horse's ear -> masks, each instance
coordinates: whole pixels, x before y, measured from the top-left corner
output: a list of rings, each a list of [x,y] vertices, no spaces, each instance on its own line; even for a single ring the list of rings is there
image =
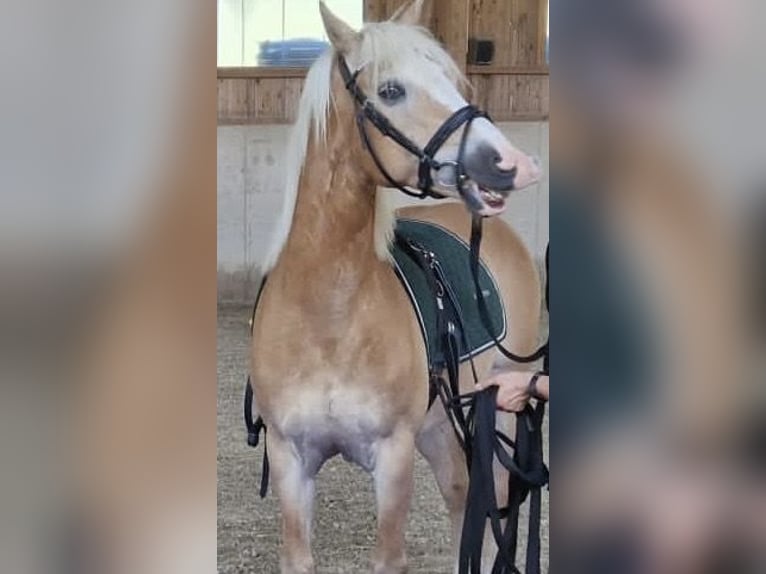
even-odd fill
[[[346,23],[331,12],[324,2],[320,0],[320,10],[324,26],[331,43],[339,53],[344,54],[350,51],[353,47],[359,36],[357,32]]]
[[[399,8],[390,19],[391,21],[407,25],[422,25],[423,23],[422,19],[424,14],[423,7],[426,0],[410,0]]]

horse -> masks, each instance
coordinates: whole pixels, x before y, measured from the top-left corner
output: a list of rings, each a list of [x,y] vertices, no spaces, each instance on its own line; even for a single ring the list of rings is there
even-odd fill
[[[274,488],[281,508],[281,572],[303,574],[315,572],[310,540],[316,476],[325,461],[338,454],[373,474],[377,510],[377,535],[372,561],[375,574],[406,572],[405,529],[413,488],[413,466],[416,449],[429,461],[451,517],[456,558],[465,506],[468,476],[463,455],[440,402],[429,408],[428,365],[423,337],[411,303],[394,272],[389,250],[397,215],[438,224],[467,241],[471,226],[471,211],[488,217],[502,213],[509,191],[526,187],[541,177],[537,162],[513,146],[487,118],[473,115],[453,130],[423,168],[423,161],[376,129],[360,130],[357,115],[363,93],[385,121],[421,149],[449,118],[467,105],[462,92],[468,86],[452,58],[420,23],[423,1],[405,3],[389,21],[369,23],[357,32],[320,3],[321,15],[331,46],[309,69],[287,152],[285,208],[264,268],[269,272],[253,318],[251,375],[256,406],[268,429],[266,440]],[[541,291],[536,265],[520,238],[500,218],[488,218],[485,226],[481,257],[500,287],[508,323],[507,346],[524,355],[537,346]],[[397,214],[391,200],[395,190],[381,188],[393,182],[414,187],[424,173],[436,196],[464,201],[406,208]],[[489,373],[497,353],[489,349],[474,359],[480,377]],[[469,389],[471,380],[463,364],[461,379]],[[500,501],[505,499],[504,480],[497,480]],[[487,565],[493,554],[487,543]]]

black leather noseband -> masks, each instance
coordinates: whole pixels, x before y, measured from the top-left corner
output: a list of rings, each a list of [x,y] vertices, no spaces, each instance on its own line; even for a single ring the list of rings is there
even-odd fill
[[[464,195],[464,186],[467,179],[464,166],[464,160],[467,138],[472,122],[478,118],[490,119],[487,114],[469,103],[449,116],[431,138],[424,148],[420,147],[391,123],[386,116],[379,111],[358,85],[357,78],[362,69],[351,72],[343,56],[338,56],[339,70],[347,89],[353,97],[357,108],[356,120],[362,140],[377,167],[390,185],[408,195],[421,198],[429,197],[442,198],[443,196],[432,189],[433,185],[432,172],[451,165],[455,170],[456,186],[459,192]],[[367,120],[383,135],[391,139],[407,151],[419,159],[417,192],[395,180],[385,167],[373,147],[366,128]],[[464,125],[457,159],[441,162],[435,159],[436,154],[448,139]]]

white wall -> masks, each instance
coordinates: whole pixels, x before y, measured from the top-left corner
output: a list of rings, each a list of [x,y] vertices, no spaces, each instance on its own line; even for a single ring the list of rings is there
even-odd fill
[[[240,302],[251,302],[259,279],[258,268],[270,242],[271,233],[280,212],[284,164],[283,149],[286,144],[289,126],[281,125],[259,125],[255,126],[218,126],[218,257],[219,299]],[[520,234],[531,251],[540,259],[548,241],[548,153],[549,131],[547,122],[511,122],[498,124],[502,130],[517,147],[542,159],[545,175],[540,184],[525,190],[513,193],[503,216]],[[402,195],[402,204],[417,202]]]

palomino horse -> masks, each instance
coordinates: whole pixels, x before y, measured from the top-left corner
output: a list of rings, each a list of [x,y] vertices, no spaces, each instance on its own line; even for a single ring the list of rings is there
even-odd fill
[[[325,461],[339,453],[374,475],[377,510],[377,541],[373,559],[375,573],[398,573],[406,571],[404,532],[413,488],[413,463],[416,446],[430,463],[450,513],[457,546],[464,511],[467,483],[465,461],[440,403],[428,409],[428,367],[422,335],[410,302],[394,272],[388,251],[396,215],[386,196],[398,192],[375,188],[388,183],[366,150],[355,122],[356,105],[338,66],[342,60],[355,72],[355,84],[393,125],[421,148],[465,101],[459,88],[463,81],[457,67],[440,45],[418,24],[422,2],[417,0],[400,9],[390,21],[368,24],[357,33],[321,5],[323,20],[333,47],[316,62],[308,74],[288,155],[285,217],[268,262],[269,277],[254,317],[252,375],[256,405],[268,428],[267,445],[282,517],[282,573],[314,573],[310,539],[315,476]],[[465,139],[458,128],[436,152],[432,171],[433,189],[443,196],[460,197],[483,216],[502,212],[508,191],[529,185],[540,177],[536,162],[514,148],[488,120],[476,117]],[[507,344],[518,353],[529,353],[537,343],[541,291],[535,265],[519,238],[500,219],[487,220],[482,254],[502,292],[509,328]],[[397,181],[413,187],[418,180],[419,160],[374,128],[369,130],[370,144],[387,173]],[[461,203],[450,204],[406,209],[407,217],[435,222],[467,240],[471,215]],[[454,162],[464,155],[466,193],[457,194]],[[481,376],[488,374],[496,354],[488,350],[475,361]],[[467,371],[461,379],[470,386]]]

